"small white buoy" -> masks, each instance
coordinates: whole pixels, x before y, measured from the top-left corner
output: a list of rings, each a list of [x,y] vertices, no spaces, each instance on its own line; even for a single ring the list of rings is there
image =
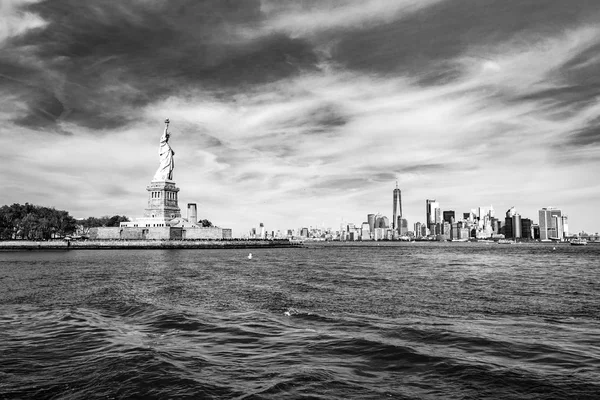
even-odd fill
[[[556,250],[556,247],[553,247],[553,250]]]
[[[248,253],[250,254],[246,257],[249,259],[252,259],[252,253]]]

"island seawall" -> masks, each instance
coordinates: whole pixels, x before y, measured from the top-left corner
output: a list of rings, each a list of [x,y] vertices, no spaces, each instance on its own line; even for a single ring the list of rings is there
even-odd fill
[[[174,240],[95,240],[73,241],[56,240],[52,241],[36,241],[17,240],[13,241],[0,241],[0,251],[5,250],[46,250],[97,249],[232,249],[255,248],[269,248],[302,247],[300,243],[283,240]]]

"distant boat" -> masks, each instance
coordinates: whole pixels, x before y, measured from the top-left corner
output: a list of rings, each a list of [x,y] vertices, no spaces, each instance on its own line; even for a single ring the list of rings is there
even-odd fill
[[[450,241],[455,242],[467,242],[470,240],[467,238],[462,238],[460,239],[453,239]]]
[[[571,245],[576,246],[582,246],[587,245],[587,240],[583,238],[578,238],[571,240]]]
[[[500,239],[499,241],[498,239],[498,244],[513,244],[516,242],[505,239]]]
[[[252,253],[248,253],[250,254],[246,257],[250,260],[251,258],[252,260],[253,255],[252,257]]]

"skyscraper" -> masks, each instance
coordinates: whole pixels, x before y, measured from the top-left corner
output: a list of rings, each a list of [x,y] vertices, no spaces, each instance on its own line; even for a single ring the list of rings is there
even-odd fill
[[[540,240],[545,241],[553,239],[561,239],[563,235],[562,228],[562,211],[553,207],[546,207],[539,210],[539,220]]]
[[[419,238],[422,237],[422,224],[419,222],[418,222],[414,224],[415,237]]]
[[[563,236],[561,237],[566,238],[569,234],[568,221],[568,217],[565,215],[563,215],[562,218]]]
[[[399,226],[398,230],[400,235],[403,236],[407,235],[408,233],[408,222],[407,220],[403,218],[399,218],[398,220],[399,222]]]
[[[392,228],[400,232],[400,227],[398,224],[398,220],[402,218],[402,208],[401,195],[401,191],[398,187],[398,183],[396,180],[396,187],[393,191],[393,213]]]
[[[426,226],[430,229],[430,233],[433,235],[437,234],[441,234],[441,212],[439,204],[436,200],[426,199]]]
[[[370,232],[373,232],[375,227],[375,214],[368,214],[367,217],[368,225],[369,223]]]
[[[455,222],[455,211],[443,211],[443,221],[448,223],[451,224]]]
[[[522,238],[522,221],[521,217],[517,212],[512,218],[512,228],[513,238],[518,239]]]

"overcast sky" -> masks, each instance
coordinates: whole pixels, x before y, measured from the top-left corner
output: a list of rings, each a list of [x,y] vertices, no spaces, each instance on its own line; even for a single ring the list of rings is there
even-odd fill
[[[599,231],[600,219],[600,2],[589,0],[265,0],[158,1],[0,0],[0,204],[30,203],[68,210],[75,217],[114,215],[141,216],[147,201],[146,187],[158,166],[158,145],[165,117],[171,118],[171,145],[176,153],[174,179],[180,188],[180,204],[184,215],[187,202],[198,202],[198,216],[232,229],[238,237],[263,221],[268,230],[318,226],[339,228],[341,222],[362,223],[370,212],[392,216],[392,192],[398,179],[408,226],[425,219],[425,199],[438,199],[443,210],[466,212],[475,207],[493,205],[498,216],[514,205],[521,216],[537,221],[540,207],[556,206],[569,216],[570,231]]]

